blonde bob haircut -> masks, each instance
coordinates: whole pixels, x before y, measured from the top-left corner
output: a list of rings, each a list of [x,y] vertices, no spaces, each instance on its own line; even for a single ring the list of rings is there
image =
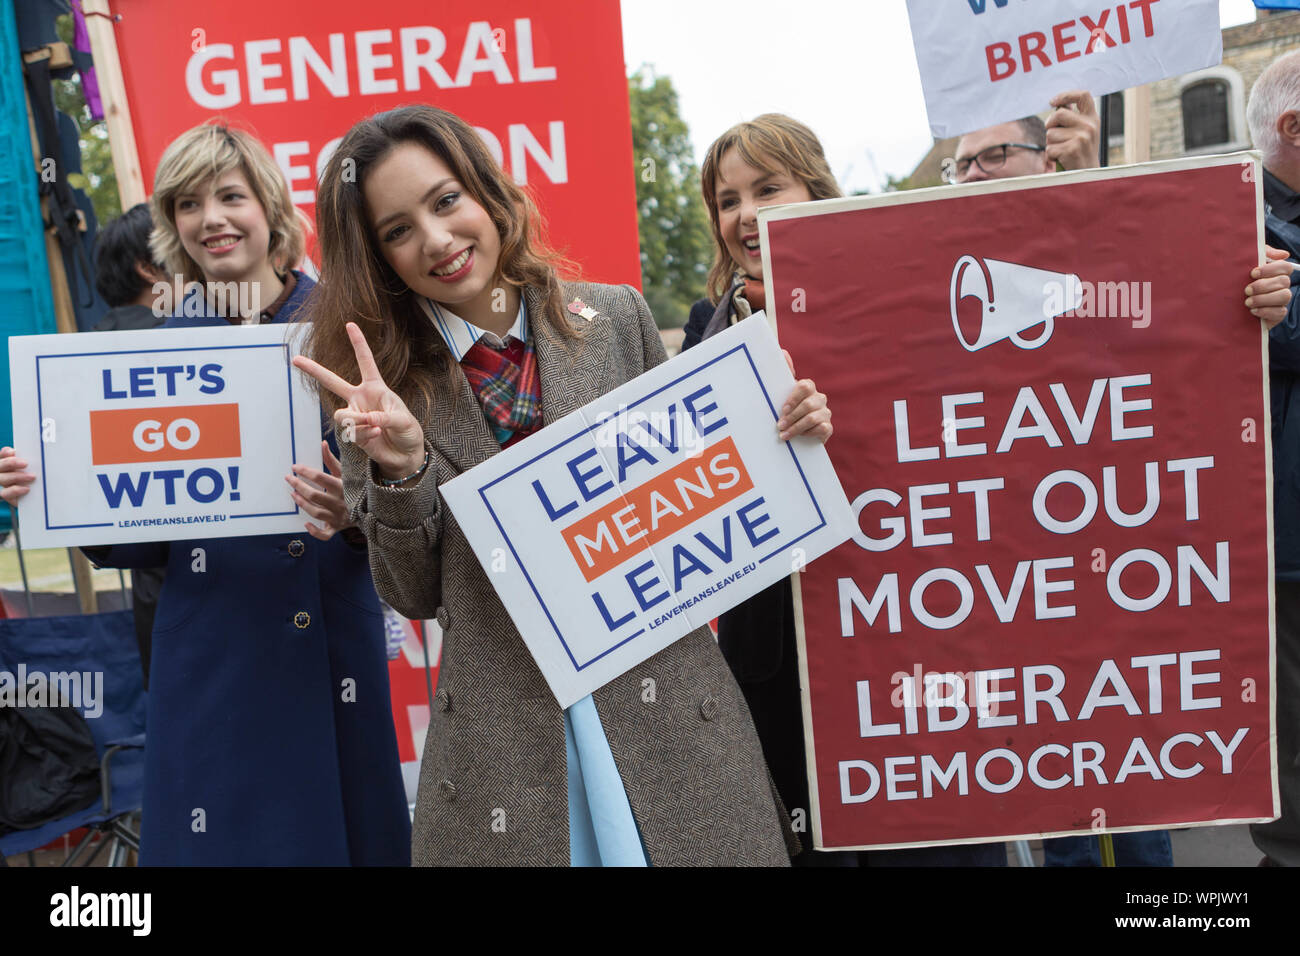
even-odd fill
[[[735,149],[744,162],[765,173],[786,172],[804,185],[814,200],[839,198],[842,194],[825,158],[822,145],[809,127],[783,114],[769,113],[732,127],[711,144],[701,167],[701,186],[703,198],[708,211],[715,245],[715,259],[708,278],[709,299],[716,304],[726,291],[739,264],[735,263],[727,250],[720,231],[717,190],[720,162],[728,150]]]
[[[201,269],[184,248],[175,225],[175,202],[179,196],[195,189],[202,183],[236,169],[243,173],[265,213],[270,233],[268,252],[270,260],[277,273],[284,274],[303,259],[308,220],[292,203],[289,188],[279,167],[264,146],[249,133],[217,121],[208,121],[181,134],[165,150],[156,170],[151,206],[155,227],[149,240],[155,259],[165,265],[169,273],[183,276],[186,284],[206,281]]]

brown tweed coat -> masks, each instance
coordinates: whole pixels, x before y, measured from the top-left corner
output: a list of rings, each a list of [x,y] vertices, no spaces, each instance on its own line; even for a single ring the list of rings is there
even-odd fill
[[[346,500],[370,545],[371,565],[378,593],[398,611],[416,620],[436,616],[444,631],[441,672],[423,757],[411,853],[415,865],[568,865],[570,859],[565,735],[562,712],[450,511],[442,504],[437,487],[500,451],[464,378],[461,412],[437,417],[424,425],[432,462],[422,481],[406,490],[377,487],[368,462],[354,445],[342,444]],[[655,865],[787,865],[798,844],[775,793],[746,704],[709,630],[701,627],[596,692],[594,700],[650,860]],[[529,322],[540,370],[544,422],[552,422],[666,360],[665,352],[646,303],[633,288],[578,283],[565,286],[566,302],[576,296],[599,313],[570,346],[541,318]],[[529,316],[541,316],[541,301],[528,294]]]

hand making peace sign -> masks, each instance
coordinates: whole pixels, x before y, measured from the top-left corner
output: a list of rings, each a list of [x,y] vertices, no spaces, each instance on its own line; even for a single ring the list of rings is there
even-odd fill
[[[351,440],[375,463],[383,477],[392,480],[415,475],[424,465],[424,433],[421,425],[398,395],[385,384],[364,335],[356,324],[349,322],[346,327],[361,375],[361,383],[354,386],[306,356],[295,356],[292,363],[347,404],[334,413],[335,424],[344,440]]]

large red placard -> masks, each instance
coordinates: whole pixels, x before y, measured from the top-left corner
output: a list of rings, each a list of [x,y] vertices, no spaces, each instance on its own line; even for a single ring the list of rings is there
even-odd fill
[[[450,110],[477,127],[515,181],[527,184],[540,204],[553,243],[578,263],[590,280],[640,284],[634,174],[618,0],[586,0],[540,5],[522,0],[483,0],[470,6],[425,0],[390,0],[378,6],[328,0],[309,4],[282,4],[243,0],[189,6],[146,0],[113,0],[118,45],[146,187],[167,144],[186,129],[218,115],[255,132],[275,155],[294,192],[294,202],[311,215],[319,171],[349,126],[367,115],[405,104],[426,103]]]
[[[768,301],[800,375],[814,378],[837,414],[829,452],[858,516],[858,534],[802,573],[802,652],[816,844],[836,848],[1007,839],[1016,836],[1264,819],[1277,815],[1273,736],[1271,490],[1265,335],[1241,300],[1262,240],[1257,164],[1249,158],[1213,158],[787,208],[761,216],[768,252]]]

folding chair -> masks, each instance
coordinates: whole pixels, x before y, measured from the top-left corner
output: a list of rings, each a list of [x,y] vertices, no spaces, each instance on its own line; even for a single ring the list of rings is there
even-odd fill
[[[0,669],[16,675],[21,663],[27,673],[53,674],[76,672],[104,675],[97,703],[103,713],[86,718],[100,763],[100,799],[91,806],[35,828],[0,835],[0,857],[28,853],[82,826],[91,829],[62,865],[75,865],[89,849],[83,865],[90,865],[105,847],[110,847],[110,865],[125,865],[128,849],[138,850],[139,840],[131,819],[142,807],[144,760],[145,698],[132,614],[129,610],[101,614],[0,620]],[[101,835],[100,843],[91,849],[95,835]]]

